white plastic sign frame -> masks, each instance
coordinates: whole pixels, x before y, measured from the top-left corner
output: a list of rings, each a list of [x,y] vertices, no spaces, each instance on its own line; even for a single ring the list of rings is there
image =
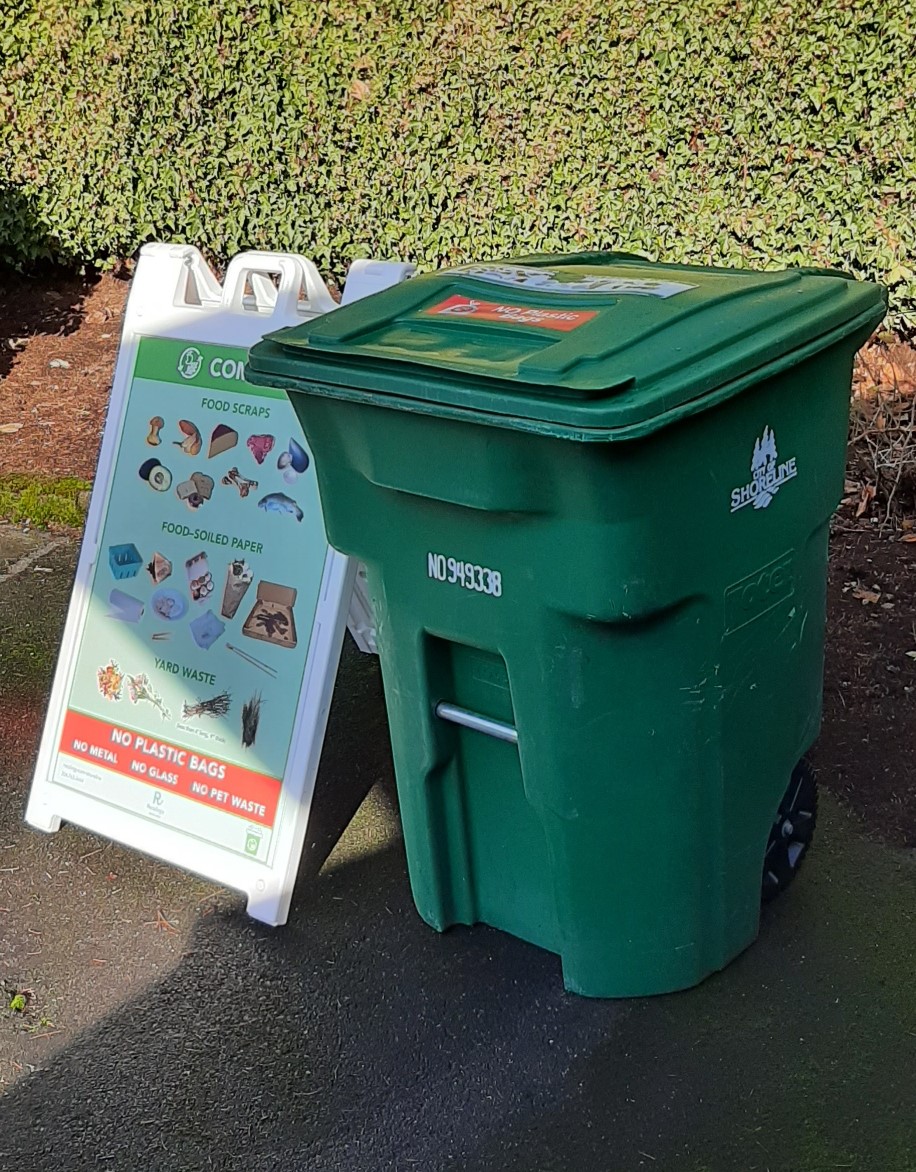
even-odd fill
[[[300,643],[309,635],[300,692],[290,711],[292,725],[274,815],[261,859],[212,839],[205,828],[245,822],[237,811],[207,809],[204,830],[190,829],[192,798],[164,786],[154,791],[160,805],[179,812],[167,818],[137,797],[122,802],[120,794],[153,790],[149,782],[105,768],[106,755],[119,747],[94,745],[93,760],[79,764],[63,750],[77,664],[86,630],[94,582],[105,576],[103,537],[116,486],[116,470],[142,343],[154,339],[206,347],[251,347],[266,333],[334,310],[337,306],[311,260],[291,254],[246,251],[232,259],[221,287],[196,247],[150,243],[142,248],[127,304],[109,408],[78,567],[26,814],[27,823],[43,831],[55,832],[64,820],[245,893],[250,916],[273,926],[286,921],[308,823],[312,797],[357,566],[327,545],[312,624],[300,621]],[[346,300],[351,301],[411,276],[413,265],[362,260],[351,267]],[[354,599],[354,634],[363,649],[372,649],[373,633],[365,599]],[[178,745],[163,742],[158,751],[175,755]],[[107,617],[137,621],[128,609]],[[177,743],[182,737],[170,728],[161,735]],[[147,734],[142,739],[144,753],[157,743]],[[209,761],[201,748],[187,760]],[[142,740],[136,733],[131,769]],[[179,776],[156,768],[156,777]],[[255,652],[266,644],[247,642]]]

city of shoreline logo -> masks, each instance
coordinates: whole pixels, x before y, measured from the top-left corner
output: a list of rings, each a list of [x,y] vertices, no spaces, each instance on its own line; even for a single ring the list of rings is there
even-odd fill
[[[755,509],[767,508],[779,490],[785,483],[797,476],[797,462],[795,457],[779,463],[774,433],[770,427],[766,425],[761,437],[755,441],[750,467],[752,480],[743,486],[733,489],[731,493],[731,514],[751,503]]]

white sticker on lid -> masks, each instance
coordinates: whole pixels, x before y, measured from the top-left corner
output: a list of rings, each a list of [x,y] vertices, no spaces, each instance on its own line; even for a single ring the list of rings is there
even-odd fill
[[[472,264],[444,272],[491,283],[558,294],[623,296],[629,295],[667,298],[698,286],[691,284],[645,278],[628,278],[594,275],[581,275],[573,279],[560,279],[559,270],[534,266],[503,264]]]

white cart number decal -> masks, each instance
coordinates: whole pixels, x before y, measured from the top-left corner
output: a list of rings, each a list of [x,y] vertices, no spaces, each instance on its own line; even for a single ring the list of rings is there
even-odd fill
[[[431,552],[428,555],[428,577],[436,581],[457,584],[469,590],[495,597],[502,597],[502,579],[500,571],[492,569],[444,555]]]

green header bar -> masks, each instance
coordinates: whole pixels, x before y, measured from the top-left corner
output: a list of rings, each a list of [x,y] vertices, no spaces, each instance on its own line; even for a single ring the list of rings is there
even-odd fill
[[[271,399],[286,399],[285,392],[275,388],[250,385],[244,378],[244,365],[248,354],[244,348],[178,340],[155,338],[140,338],[134,378],[168,382],[197,389],[206,389],[222,393],[240,394]]]

